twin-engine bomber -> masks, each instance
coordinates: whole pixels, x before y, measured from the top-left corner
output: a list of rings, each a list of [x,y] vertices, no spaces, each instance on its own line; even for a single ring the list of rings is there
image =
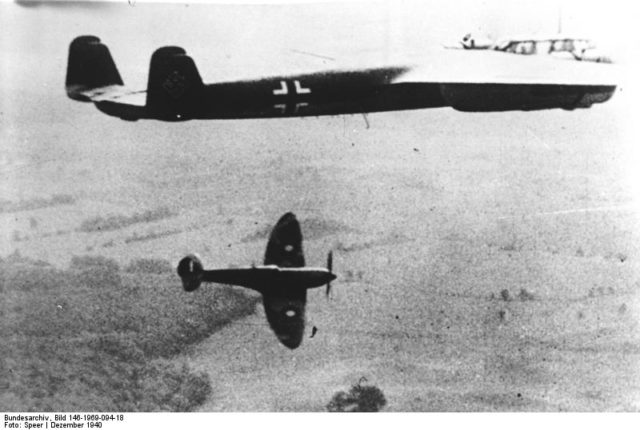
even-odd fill
[[[587,108],[610,99],[616,88],[613,65],[561,60],[536,56],[508,56],[492,50],[439,50],[421,63],[412,65],[391,64],[361,68],[338,68],[307,73],[205,84],[193,60],[183,48],[172,46],[161,47],[153,53],[150,64],[147,89],[136,91],[126,88],[107,47],[96,36],[79,36],[70,43],[65,92],[71,99],[94,103],[101,112],[126,120],[154,119],[164,121],[181,121],[197,119],[222,119],[267,118],[353,114],[414,109],[449,107],[466,112]]]
[[[269,238],[265,254],[264,265],[244,268],[235,268],[211,270],[204,270],[201,260],[193,254],[185,257],[178,264],[177,271],[182,281],[184,289],[189,292],[196,290],[202,282],[206,282],[240,286],[252,289],[262,294],[267,320],[281,343],[291,349],[295,349],[301,344],[304,332],[307,289],[314,288],[326,285],[326,294],[329,295],[331,286],[330,282],[336,278],[332,271],[332,253],[328,254],[327,268],[305,267],[305,260],[302,245],[302,235],[299,223],[293,213],[287,213],[282,216],[273,229]]]

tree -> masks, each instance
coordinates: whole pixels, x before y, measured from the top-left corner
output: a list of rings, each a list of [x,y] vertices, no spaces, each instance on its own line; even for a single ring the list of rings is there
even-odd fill
[[[334,395],[326,407],[329,412],[376,412],[386,405],[386,400],[383,393],[378,387],[370,385],[361,385],[361,383],[367,379],[362,377],[360,381],[352,386],[349,392],[340,391]]]

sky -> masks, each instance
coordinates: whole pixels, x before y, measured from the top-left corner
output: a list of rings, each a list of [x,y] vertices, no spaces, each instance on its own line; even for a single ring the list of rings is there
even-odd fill
[[[145,89],[152,51],[163,45],[182,45],[194,60],[205,82],[217,82],[281,74],[299,73],[347,66],[368,67],[396,61],[400,64],[410,64],[436,62],[443,45],[455,44],[466,32],[500,39],[515,34],[547,34],[556,32],[560,15],[564,32],[593,37],[602,49],[623,64],[635,58],[640,41],[635,26],[640,20],[636,11],[628,2],[615,0],[544,0],[518,1],[496,0],[420,1],[371,1],[291,2],[235,4],[191,2],[187,3],[151,3],[140,0],[104,2],[37,2],[0,0],[0,103],[1,121],[17,126],[34,114],[32,101],[63,97],[69,43],[79,35],[95,34],[108,46],[126,86],[133,89]],[[628,77],[638,76],[634,69],[626,69]],[[42,115],[61,114],[42,109]],[[55,99],[54,105],[64,109],[65,105]],[[623,94],[636,94],[632,88]],[[629,95],[630,104],[638,98]]]
[[[182,45],[194,59],[205,80],[228,80],[250,74],[321,67],[330,67],[332,62],[387,60],[404,55],[423,61],[430,61],[429,49],[454,43],[468,32],[499,38],[512,34],[555,33],[561,13],[563,31],[593,37],[610,52],[623,53],[627,50],[636,20],[633,14],[624,12],[622,1],[549,1],[460,0],[455,2],[433,1],[349,1],[323,3],[303,2],[240,5],[188,3],[157,4],[138,0],[131,5],[125,0],[113,2],[67,2],[55,5],[27,2],[30,8],[5,1],[0,2],[0,53],[5,60],[2,66],[2,86],[27,85],[33,78],[22,71],[37,69],[39,76],[60,82],[60,69],[64,73],[68,43],[79,34],[95,34],[109,46],[126,84],[137,87],[145,85],[149,58],[154,49],[163,45]]]
[[[640,42],[634,25],[640,21],[635,10],[619,0],[563,1],[542,0],[528,1],[483,0],[433,1],[363,1],[303,2],[235,4],[193,2],[189,3],[151,3],[138,0],[131,5],[125,0],[110,2],[19,2],[0,0],[0,104],[0,139],[7,129],[19,127],[34,116],[55,117],[63,114],[67,102],[63,89],[69,43],[79,35],[95,34],[108,46],[126,86],[133,89],[145,89],[152,51],[163,45],[181,45],[194,60],[205,83],[283,74],[299,73],[346,66],[369,67],[398,60],[399,64],[408,64],[436,62],[442,46],[454,44],[467,32],[499,38],[515,34],[547,34],[556,32],[561,15],[563,31],[594,38],[605,51],[623,63],[634,57]],[[627,102],[634,110],[637,90],[624,88]],[[636,77],[635,69],[625,69],[629,77]],[[621,87],[636,80],[627,78]]]

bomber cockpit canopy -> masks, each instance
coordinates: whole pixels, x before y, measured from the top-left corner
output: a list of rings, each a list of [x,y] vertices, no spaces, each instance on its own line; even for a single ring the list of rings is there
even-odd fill
[[[493,47],[494,50],[525,55],[546,54],[560,53],[564,52],[579,55],[590,49],[595,49],[595,45],[591,40],[584,38],[558,37],[551,38],[528,38],[503,40],[496,43]]]
[[[583,61],[589,61],[611,63],[610,58],[598,50],[595,45],[590,39],[582,37],[572,37],[561,34],[554,35],[547,37],[535,36],[517,37],[513,37],[492,42],[487,39],[477,38],[470,34],[466,34],[463,38],[460,43],[464,49],[479,50],[477,49],[493,50],[508,53],[524,55],[548,55],[573,59]]]

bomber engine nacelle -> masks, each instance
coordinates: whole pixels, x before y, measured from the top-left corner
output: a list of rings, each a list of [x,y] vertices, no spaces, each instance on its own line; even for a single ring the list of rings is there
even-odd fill
[[[202,282],[203,272],[203,266],[201,260],[195,254],[190,254],[182,259],[179,263],[177,268],[177,272],[182,281],[184,290],[188,292],[194,291],[199,287]]]
[[[459,111],[472,112],[493,112],[517,110],[527,111],[559,108],[571,110],[578,108],[587,108],[596,103],[603,103],[612,97],[616,89],[616,85],[560,85],[548,84],[526,85],[491,84],[477,85],[465,83],[445,83],[440,86],[442,96],[448,105]]]

